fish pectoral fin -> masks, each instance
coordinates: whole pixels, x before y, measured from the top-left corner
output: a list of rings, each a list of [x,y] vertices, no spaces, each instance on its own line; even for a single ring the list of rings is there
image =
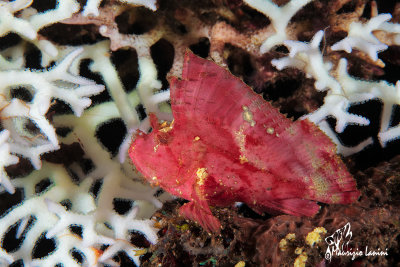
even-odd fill
[[[209,232],[218,233],[220,230],[221,225],[219,221],[212,213],[209,207],[207,202],[204,200],[200,200],[198,201],[197,200],[184,204],[179,210],[180,214],[186,218],[194,221],[200,224],[205,230]]]

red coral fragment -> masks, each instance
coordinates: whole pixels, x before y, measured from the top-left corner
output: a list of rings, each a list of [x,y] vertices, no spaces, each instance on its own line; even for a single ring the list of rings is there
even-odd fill
[[[136,167],[151,183],[159,185],[172,194],[191,201],[180,208],[180,212],[186,217],[200,223],[207,231],[219,232],[220,223],[212,214],[209,205],[227,206],[239,201],[247,204],[259,213],[269,212],[311,216],[318,212],[319,207],[315,201],[346,204],[355,201],[359,195],[355,182],[336,153],[335,145],[331,141],[317,126],[307,120],[293,121],[287,118],[253,91],[239,79],[221,67],[212,62],[198,57],[191,53],[186,53],[181,81],[174,77],[170,80],[172,109],[174,118],[173,125],[159,124],[154,115],[151,119],[153,128],[152,133],[138,135],[131,146],[129,154]]]

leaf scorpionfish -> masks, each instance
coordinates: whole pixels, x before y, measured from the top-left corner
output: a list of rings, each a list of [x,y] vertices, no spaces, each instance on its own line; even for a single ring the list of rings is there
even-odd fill
[[[186,53],[181,80],[175,77],[170,78],[171,104],[174,120],[171,124],[165,122],[160,124],[154,114],[149,115],[153,130],[148,134],[138,133],[129,150],[129,154],[135,166],[151,184],[158,185],[172,194],[190,200],[180,208],[180,213],[189,219],[196,221],[208,232],[219,232],[220,222],[212,213],[210,206],[228,206],[238,202],[244,202],[257,212],[283,213],[300,216],[312,216],[320,210],[317,202],[346,204],[354,202],[359,196],[355,181],[340,158],[336,155],[336,147],[328,137],[314,124],[306,119],[294,121],[287,118],[239,79],[223,68],[211,61],[200,58],[191,53]]]

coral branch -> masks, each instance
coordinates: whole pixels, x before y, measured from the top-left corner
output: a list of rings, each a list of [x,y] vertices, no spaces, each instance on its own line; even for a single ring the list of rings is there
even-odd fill
[[[276,33],[266,39],[260,48],[260,53],[265,53],[269,51],[274,45],[282,44],[285,40],[289,39],[287,35],[286,29],[292,17],[304,6],[313,0],[292,0],[282,7],[278,7],[276,4],[269,0],[244,0],[248,5],[256,9],[268,17],[271,21]]]
[[[4,101],[4,107],[0,113],[5,118],[22,117],[31,120],[35,123],[40,132],[46,136],[47,140],[43,139],[40,141],[31,142],[20,137],[25,135],[23,132],[18,135],[17,131],[12,129],[14,124],[9,122],[5,124],[12,133],[12,138],[15,142],[11,147],[11,152],[20,154],[29,158],[36,168],[40,168],[40,156],[41,154],[58,148],[58,142],[54,128],[45,117],[51,102],[55,98],[60,99],[69,104],[76,115],[80,116],[85,108],[91,104],[91,100],[87,96],[95,95],[104,90],[104,87],[93,82],[87,79],[70,73],[69,69],[72,63],[82,51],[82,49],[77,49],[72,52],[54,68],[48,71],[40,72],[22,71],[12,70],[4,72],[0,72],[0,78],[2,82],[0,89],[3,95],[12,88],[22,87],[26,86],[33,92],[34,96],[29,104],[14,98],[11,102]]]
[[[288,48],[290,52],[289,57],[285,57],[280,59],[275,59],[270,62],[279,69],[290,67],[299,68],[316,80],[315,85],[316,89],[322,91],[329,89],[335,94],[339,94],[342,93],[341,88],[337,81],[331,76],[329,72],[332,66],[330,62],[325,62],[322,54],[319,48],[320,43],[324,34],[324,31],[318,31],[312,39],[310,43],[306,43],[298,41],[287,40],[284,43]]]
[[[4,168],[5,167],[9,165],[16,164],[18,161],[18,157],[14,156],[10,154],[10,146],[7,142],[7,139],[8,141],[10,133],[6,130],[4,130],[0,132],[0,185],[1,185],[11,194],[15,192],[15,188],[14,187],[10,181],[8,176]]]
[[[331,46],[332,50],[343,50],[347,52],[347,53],[351,53],[353,47],[366,53],[372,60],[376,61],[378,57],[377,53],[387,49],[388,46],[380,42],[372,33],[373,31],[378,30],[383,30],[382,25],[387,21],[391,19],[391,14],[381,14],[378,16],[373,18],[364,24],[357,22],[351,23],[349,29],[348,36],[342,40]]]
[[[86,16],[98,16],[99,14],[99,7],[102,0],[88,0],[84,8],[83,15]],[[140,6],[144,6],[154,11],[157,9],[156,4],[157,0],[118,0],[121,2]]]

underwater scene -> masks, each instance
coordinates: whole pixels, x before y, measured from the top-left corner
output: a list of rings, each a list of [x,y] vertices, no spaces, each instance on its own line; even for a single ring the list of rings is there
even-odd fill
[[[400,2],[383,0],[45,0],[0,0],[0,266],[23,267],[80,266],[213,267],[400,266]]]

